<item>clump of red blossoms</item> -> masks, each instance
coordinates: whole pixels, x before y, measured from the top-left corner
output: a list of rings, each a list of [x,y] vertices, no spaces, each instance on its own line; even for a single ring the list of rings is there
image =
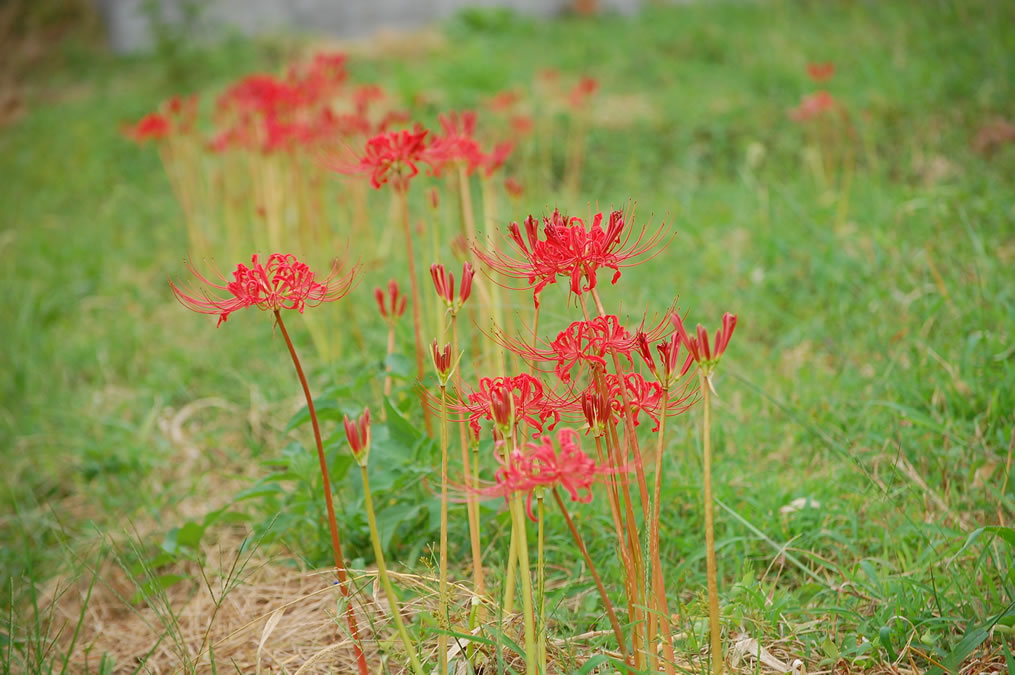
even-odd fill
[[[472,285],[475,274],[475,270],[469,262],[465,262],[461,276],[461,283],[458,296],[455,295],[455,278],[453,273],[448,273],[442,264],[433,264],[430,269],[436,292],[453,316],[455,316],[471,295]]]
[[[693,360],[702,370],[706,377],[710,376],[729,343],[737,322],[737,316],[728,312],[722,316],[721,327],[715,332],[714,349],[710,348],[708,331],[700,324],[697,325],[695,336],[689,336],[678,313],[672,313],[671,319],[675,329],[685,347]]]
[[[591,487],[601,475],[612,473],[617,469],[597,465],[594,460],[581,450],[578,431],[564,427],[556,433],[556,444],[550,436],[541,436],[538,443],[526,443],[523,449],[513,450],[506,459],[497,454],[501,466],[495,474],[496,485],[482,490],[484,496],[507,496],[519,492],[527,492],[526,505],[529,519],[537,521],[531,509],[531,502],[534,490],[538,488],[553,489],[558,486],[567,491],[573,502],[588,503],[592,500]]]
[[[350,167],[334,166],[336,170],[342,173],[369,173],[372,186],[376,189],[389,182],[398,192],[407,190],[409,181],[419,173],[418,163],[431,161],[425,155],[427,130],[417,126],[414,130],[390,131],[376,135],[367,141],[364,154],[356,165]]]
[[[524,423],[537,432],[542,432],[544,427],[552,429],[560,419],[559,401],[546,396],[541,381],[525,373],[512,377],[481,378],[478,389],[467,394],[459,394],[460,401],[449,406],[452,411],[467,416],[472,432],[478,436],[481,430],[480,420],[493,421],[502,437],[511,436],[514,428],[518,423]]]
[[[405,295],[401,293],[398,285],[396,281],[392,279],[388,282],[387,293],[379,287],[374,289],[374,296],[383,319],[390,324],[395,321],[404,314],[407,303],[407,299]]]
[[[495,248],[491,253],[477,245],[473,245],[473,252],[493,270],[511,278],[525,280],[532,289],[535,305],[539,306],[539,295],[546,286],[561,277],[570,278],[570,291],[577,296],[596,288],[598,271],[603,267],[614,271],[611,281],[614,285],[621,278],[621,269],[643,262],[643,256],[653,257],[659,251],[651,252],[660,244],[662,227],[650,234],[642,227],[636,235],[623,211],[613,211],[603,227],[604,215],[598,212],[593,218],[590,227],[579,217],[567,218],[556,209],[551,216],[543,218],[542,239],[540,234],[538,221],[530,215],[524,222],[525,236],[516,221],[508,227],[508,238],[516,252],[515,256],[508,255]]]
[[[836,71],[836,65],[832,62],[826,62],[822,63],[808,63],[807,68],[808,77],[815,82],[823,82],[832,78]]]
[[[313,271],[291,254],[274,253],[269,256],[267,263],[261,264],[256,253],[252,256],[251,267],[239,263],[230,281],[219,273],[220,283],[209,280],[188,263],[188,268],[205,287],[199,291],[187,290],[170,280],[171,288],[181,304],[199,313],[218,315],[218,325],[226,321],[232,312],[251,306],[264,310],[294,309],[301,313],[308,304],[312,306],[342,298],[347,294],[353,283],[355,268],[345,275],[340,275],[340,266],[336,263],[328,277],[319,281]],[[226,294],[210,294],[208,288],[218,290]]]
[[[789,110],[788,115],[793,121],[802,122],[817,118],[838,107],[838,102],[830,93],[824,90],[820,90],[811,94],[804,96],[798,106]]]

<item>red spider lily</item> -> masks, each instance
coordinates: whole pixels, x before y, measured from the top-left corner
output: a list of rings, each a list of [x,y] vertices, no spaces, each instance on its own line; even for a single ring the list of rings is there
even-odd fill
[[[445,345],[443,350],[439,350],[437,341],[435,338],[432,343],[432,358],[434,367],[439,381],[442,388],[446,386],[452,372],[451,348],[450,344]]]
[[[446,305],[453,316],[455,316],[470,296],[475,270],[469,262],[465,262],[463,266],[459,296],[455,298],[455,279],[453,273],[447,273],[442,264],[432,264],[431,269],[431,275],[437,293]]]
[[[483,163],[483,152],[474,137],[476,125],[476,112],[468,110],[460,113],[454,111],[439,115],[439,122],[443,133],[435,138],[427,153],[435,175],[440,175],[448,165],[464,164],[469,175]]]
[[[526,136],[533,132],[534,126],[533,119],[527,115],[516,115],[511,118],[510,123],[511,128],[514,133],[519,136]]]
[[[788,111],[788,115],[793,121],[802,122],[816,118],[838,107],[838,102],[828,91],[821,90],[805,96],[804,96],[798,106]]]
[[[458,401],[451,404],[448,409],[468,419],[470,429],[477,437],[481,430],[481,420],[494,422],[504,438],[512,435],[513,428],[519,423],[524,423],[537,432],[542,432],[544,428],[553,429],[560,419],[561,402],[547,395],[541,382],[533,376],[524,373],[513,377],[481,378],[478,389],[468,393],[459,392]]]
[[[710,349],[708,333],[701,324],[697,325],[696,334],[693,338],[687,334],[679,314],[675,313],[671,314],[671,320],[677,334],[693,360],[704,372],[705,376],[710,376],[729,343],[737,322],[737,316],[728,312],[722,316],[721,326],[715,333],[714,350]]]
[[[149,141],[160,141],[168,138],[172,130],[172,126],[169,119],[165,115],[158,113],[151,113],[146,115],[135,124],[124,128],[123,132],[126,137],[139,144]]]
[[[378,134],[367,141],[364,156],[352,167],[333,164],[332,168],[339,172],[348,174],[369,173],[372,186],[377,189],[389,181],[397,191],[407,190],[409,181],[419,173],[417,163],[429,161],[426,156],[426,137],[429,132],[418,126],[412,131],[405,130]]]
[[[509,141],[496,144],[490,153],[485,153],[480,155],[478,164],[488,179],[491,176],[499,169],[500,169],[514,150],[514,144]]]
[[[186,307],[200,313],[218,315],[218,326],[226,321],[230,313],[253,305],[263,310],[294,309],[302,313],[307,305],[313,306],[342,298],[351,288],[356,269],[341,277],[337,262],[329,276],[318,282],[309,267],[290,254],[270,254],[266,264],[259,263],[257,254],[253,255],[250,268],[240,263],[234,272],[232,282],[218,274],[223,283],[217,284],[204,276],[188,263],[188,267],[201,283],[210,288],[226,292],[227,296],[211,295],[206,289],[186,291],[171,280],[170,285],[177,299]]]
[[[664,387],[668,387],[681,377],[686,374],[693,360],[692,354],[688,354],[682,366],[678,368],[681,340],[679,334],[675,332],[666,339],[655,345],[661,359],[662,373],[657,368],[651,349],[649,336],[643,332],[639,332],[636,337],[637,350],[650,371]]]
[[[624,356],[630,364],[632,350],[637,348],[637,339],[630,334],[614,314],[601,317],[596,317],[588,321],[575,321],[559,333],[546,349],[502,336],[498,337],[504,347],[531,362],[555,362],[554,372],[563,383],[572,380],[572,370],[583,363],[591,365],[606,366],[605,356],[609,354]],[[662,328],[657,328],[650,331],[654,336]]]
[[[621,415],[624,407],[621,389],[621,382],[625,388],[635,427],[640,425],[639,413],[644,412],[655,424],[651,431],[658,431],[660,417],[664,414],[670,416],[679,414],[687,410],[695,401],[693,388],[686,386],[676,391],[671,390],[667,398],[666,410],[662,411],[663,388],[659,383],[645,380],[640,374],[632,372],[619,377],[608,373],[604,375],[609,398],[607,403],[615,414]],[[596,391],[591,386],[588,391]]]
[[[521,96],[518,92],[511,90],[507,90],[498,93],[487,101],[487,106],[491,111],[502,112],[513,109],[521,100]]]
[[[484,496],[507,496],[519,492],[527,492],[526,507],[529,519],[536,520],[531,508],[532,493],[538,488],[553,489],[558,486],[567,491],[573,502],[588,503],[592,500],[591,487],[600,476],[612,473],[617,469],[597,465],[594,460],[581,450],[579,434],[574,429],[564,428],[556,433],[556,444],[548,435],[541,436],[538,443],[527,443],[524,449],[515,450],[505,459],[497,455],[501,466],[495,474],[496,485],[480,490]]]
[[[590,77],[582,77],[569,94],[568,101],[573,108],[580,108],[593,95],[599,90],[599,83],[597,79]]]
[[[824,63],[808,63],[807,68],[808,76],[815,82],[823,82],[832,78],[836,71],[835,63],[829,62]]]
[[[504,186],[507,193],[510,198],[515,201],[519,200],[524,195],[524,187],[518,180],[513,177],[507,177],[504,182]]]
[[[346,436],[355,459],[360,466],[367,466],[371,443],[370,424],[370,411],[366,407],[358,420],[352,420],[346,415],[343,419]]]
[[[512,257],[497,250],[489,252],[475,244],[472,251],[492,269],[508,277],[525,280],[533,290],[534,302],[538,308],[540,292],[549,284],[555,283],[558,277],[570,278],[570,291],[577,296],[596,287],[598,270],[605,267],[614,271],[611,281],[614,285],[620,278],[622,268],[640,264],[642,256],[658,246],[662,228],[649,236],[643,227],[635,237],[622,211],[611,212],[604,230],[602,212],[594,216],[590,228],[578,217],[566,218],[556,209],[551,216],[543,218],[543,239],[539,238],[538,223],[531,215],[525,220],[525,238],[517,222],[512,222],[508,229],[508,238],[520,257]]]
[[[381,315],[387,322],[392,323],[404,314],[407,302],[407,298],[401,293],[398,285],[395,280],[390,280],[388,286],[387,294],[380,288],[374,289],[374,295]]]
[[[611,418],[611,407],[608,401],[594,385],[582,392],[581,399],[581,408],[587,423],[589,432],[595,437],[601,437],[605,432],[607,424]]]

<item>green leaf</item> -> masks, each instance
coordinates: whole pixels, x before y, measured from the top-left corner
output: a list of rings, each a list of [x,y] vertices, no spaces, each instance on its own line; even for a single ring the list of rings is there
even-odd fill
[[[258,484],[242,490],[234,496],[233,501],[234,502],[270,495],[284,494],[283,488],[276,483],[268,483],[264,484]]]
[[[1007,670],[1010,673],[1015,673],[1015,659],[1012,654],[1007,644],[1007,640],[1002,640],[1001,642],[1003,650],[1005,655]]]
[[[396,377],[405,379],[409,378],[412,370],[412,364],[410,360],[406,355],[398,353],[393,353],[388,355],[384,362],[384,366],[387,372]]]
[[[986,526],[977,529],[970,533],[964,544],[956,554],[952,557],[950,562],[954,562],[955,559],[964,552],[985,532],[1000,537],[1005,540],[1008,545],[1015,548],[1015,529],[1001,526]]]
[[[314,401],[315,410],[319,422],[327,420],[336,421],[342,421],[343,415],[349,414],[349,410],[348,406],[344,406],[336,399],[323,397]],[[287,432],[310,422],[310,417],[309,408],[304,405],[289,421],[285,430]]]
[[[416,521],[423,506],[417,504],[399,503],[385,508],[377,514],[377,524],[382,550],[389,550],[391,542],[399,526],[403,523]]]
[[[891,629],[887,624],[879,629],[879,638],[882,645],[885,649],[887,653],[888,659],[890,662],[894,662],[897,658],[897,654],[892,644],[891,635]]]

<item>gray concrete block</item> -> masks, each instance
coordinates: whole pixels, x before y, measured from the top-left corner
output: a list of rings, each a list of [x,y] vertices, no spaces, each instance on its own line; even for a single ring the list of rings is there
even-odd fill
[[[364,37],[380,29],[411,29],[442,20],[467,7],[507,7],[531,16],[548,17],[562,13],[570,4],[570,0],[157,0],[157,18],[171,25],[179,25],[184,15],[183,7],[188,1],[200,7],[200,20],[195,37],[212,38],[230,31],[248,35],[285,32],[315,33],[344,38]],[[111,47],[118,52],[148,51],[155,46],[146,0],[94,0],[106,24]],[[642,0],[599,0],[602,9],[629,14],[635,12]]]

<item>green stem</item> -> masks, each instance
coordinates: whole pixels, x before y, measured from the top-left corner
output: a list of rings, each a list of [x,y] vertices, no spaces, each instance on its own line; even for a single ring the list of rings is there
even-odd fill
[[[537,628],[538,638],[538,655],[541,672],[545,674],[547,665],[545,606],[545,576],[544,553],[544,502],[541,488],[537,497],[538,524],[537,529],[537,584],[536,599],[538,610],[538,624]]]
[[[285,340],[305,395],[314,434],[321,473],[333,553],[340,589],[346,601],[346,617],[352,638],[360,675],[367,675],[368,668],[365,656],[360,645],[360,635],[348,586],[348,582],[334,510],[328,469],[317,415],[306,377],[279,310],[274,310],[276,321]]]
[[[459,425],[459,435],[461,447],[464,474],[466,483],[471,489],[467,491],[467,515],[469,527],[474,589],[474,594],[481,597],[485,591],[484,577],[482,563],[482,553],[479,534],[480,521],[479,514],[479,505],[474,491],[478,489],[478,452],[473,455],[470,462],[470,450],[467,437],[466,420],[462,420]],[[459,359],[459,344],[457,314],[453,314],[451,319],[452,329],[452,350],[453,358]],[[454,375],[458,391],[462,390],[460,367],[456,368]]]
[[[717,581],[717,571],[714,540],[714,522],[711,471],[711,454],[710,431],[711,416],[710,387],[707,376],[700,372],[700,388],[702,392],[703,414],[703,468],[706,551],[706,564],[709,610],[710,638],[713,675],[722,675],[724,663],[722,653]]]
[[[413,671],[417,675],[425,675],[413,644],[402,620],[398,598],[388,576],[387,570],[380,541],[369,485],[368,475],[366,465],[361,467],[365,506],[370,530],[372,546],[374,551],[380,579],[389,603],[389,610],[397,630],[405,648]]]
[[[522,588],[523,624],[524,628],[527,675],[536,675],[540,672],[538,669],[537,648],[533,618],[532,592],[528,549],[525,528],[525,516],[520,494],[515,494],[511,496],[513,518],[517,532],[517,550],[519,573]]]
[[[450,629],[448,609],[448,582],[447,577],[448,567],[447,550],[448,528],[448,411],[446,387],[442,385],[441,390],[442,418],[441,423],[441,509],[440,514],[441,520],[440,541],[439,626],[442,630],[438,639],[439,675],[447,675],[448,667],[447,649],[448,637],[446,630]]]

